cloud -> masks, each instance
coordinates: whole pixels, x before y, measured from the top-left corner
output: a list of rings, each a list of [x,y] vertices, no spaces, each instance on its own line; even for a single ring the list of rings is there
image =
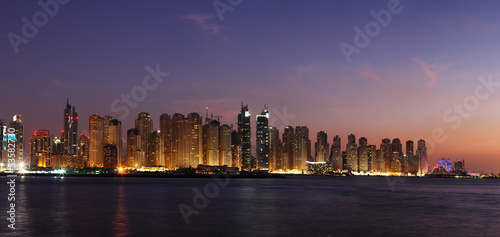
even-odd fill
[[[430,80],[426,86],[433,87],[438,80],[438,73],[456,64],[452,63],[440,64],[429,64],[425,62],[419,58],[413,58],[413,62],[414,60],[420,67],[423,72]]]
[[[213,14],[189,14],[187,15],[182,15],[181,18],[193,21],[195,23],[200,27],[205,30],[211,31],[213,34],[217,35],[221,33],[222,26],[217,24],[209,23],[208,21],[212,19],[217,18],[217,16]]]

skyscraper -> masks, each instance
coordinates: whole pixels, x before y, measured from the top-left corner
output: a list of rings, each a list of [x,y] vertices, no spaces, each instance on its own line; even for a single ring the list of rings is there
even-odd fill
[[[329,154],[329,145],[327,135],[327,133],[323,131],[319,131],[317,134],[317,140],[315,144],[315,161],[318,162],[325,162],[330,161]]]
[[[140,138],[140,134],[139,130],[135,129],[129,129],[127,132],[127,158],[126,162],[128,167],[140,168],[140,160],[137,160],[140,158],[139,145]]]
[[[369,171],[368,150],[368,145],[367,140],[365,137],[361,137],[359,140],[358,155],[358,162],[359,168],[358,166],[359,171],[361,171],[365,172]]]
[[[197,167],[198,165],[202,163],[202,145],[203,147],[202,140],[202,117],[198,113],[194,112],[187,115],[188,125],[188,134],[189,152],[188,156],[189,166],[193,167]]]
[[[241,148],[240,144],[238,131],[234,130],[231,133],[231,146],[232,158],[231,167],[241,167],[241,157],[240,159],[241,152]]]
[[[90,166],[89,161],[89,149],[90,141],[89,136],[85,136],[84,134],[81,134],[79,141],[78,156],[81,161],[81,162],[83,165],[83,167],[87,167]]]
[[[419,171],[418,173],[423,175],[428,173],[427,151],[427,149],[425,144],[425,140],[421,139],[418,142],[418,146],[416,154],[418,158],[419,162]]]
[[[75,165],[70,163],[73,163],[77,154],[78,146],[78,115],[76,111],[75,112],[75,107],[69,104],[69,99],[68,97],[66,107],[64,110],[64,124],[63,122],[64,127],[62,137],[63,155],[65,155],[67,160],[71,160],[67,162],[70,166]]]
[[[172,116],[172,162],[173,162],[172,166],[175,168],[185,168],[189,167],[189,159],[190,145],[189,141],[190,137],[189,130],[189,126],[187,118],[181,114],[177,113]]]
[[[103,161],[103,168],[110,169],[118,168],[117,167],[117,158],[118,150],[115,144],[105,144],[103,147],[103,152],[104,156]]]
[[[220,123],[215,120],[211,120],[211,121],[203,125],[203,164],[211,166],[219,166],[219,131]]]
[[[377,169],[377,165],[378,159],[376,145],[368,145],[368,170],[371,171],[376,171]]]
[[[103,119],[103,147],[106,145],[112,144],[116,146],[117,158],[117,166],[121,166],[123,165],[121,164],[125,162],[122,160],[122,145],[121,126],[121,122],[118,120],[110,116],[105,116]]]
[[[13,116],[13,120],[10,123],[10,127],[8,128],[14,128],[15,130],[14,135],[15,133],[16,141],[16,162],[17,164],[24,163],[24,128],[23,123],[21,120],[21,115],[17,114]]]
[[[269,170],[272,171],[282,169],[282,162],[280,149],[282,144],[279,137],[279,131],[280,130],[275,127],[269,126]]]
[[[391,172],[403,172],[402,165],[403,167],[403,163],[402,146],[401,142],[399,138],[394,138],[392,141],[392,153],[391,168]]]
[[[166,114],[162,114],[160,117],[160,131],[164,140],[163,142],[164,148],[164,156],[165,160],[164,163],[166,168],[171,169],[173,168],[172,151],[172,118],[170,115]]]
[[[219,164],[220,166],[224,165],[231,166],[232,159],[231,144],[232,140],[231,137],[232,133],[232,129],[229,125],[225,124],[219,127]]]
[[[333,139],[333,141],[331,151],[331,159],[333,163],[333,166],[335,170],[343,170],[343,164],[341,146],[341,140],[340,136],[336,135]]]
[[[256,155],[257,163],[257,168],[262,169],[269,169],[269,114],[267,106],[265,106],[261,113],[256,116],[256,149],[257,157]]]
[[[354,172],[358,172],[358,151],[355,136],[354,134],[350,134],[348,137],[348,142],[346,145],[346,156],[347,154],[346,160],[347,170]]]
[[[382,151],[384,159],[384,169],[380,171],[385,172],[391,172],[392,158],[393,155],[392,148],[391,140],[387,138],[383,138],[381,143],[380,148]]]
[[[249,112],[248,105],[243,106],[243,102],[242,105],[241,110],[238,116],[238,134],[240,142],[241,150],[241,154],[242,170],[250,171],[253,167],[252,153],[251,148],[251,131],[250,120],[251,116]]]
[[[89,131],[90,135],[89,137],[90,141],[89,148],[89,153],[90,167],[103,167],[103,160],[104,156],[103,145],[103,118],[96,114],[94,114],[89,116]]]
[[[135,158],[138,160],[139,166],[147,166],[147,162],[146,161],[148,153],[148,142],[150,134],[153,132],[153,122],[149,113],[144,112],[140,112],[138,116],[135,121],[135,127],[139,132],[139,143],[138,141],[139,147],[139,157]]]
[[[164,167],[164,147],[162,133],[159,131],[153,131],[149,136],[148,140],[148,144],[146,160],[146,166],[151,167]]]
[[[411,173],[412,174],[417,174],[418,172],[419,162],[417,158],[418,158],[414,153],[414,145],[413,141],[409,140],[407,141],[406,142],[406,156],[407,158],[405,163],[407,166],[407,172]]]
[[[311,142],[309,139],[309,129],[305,126],[298,126],[295,129],[293,160],[294,159],[293,165],[293,169],[295,169],[301,171],[305,170],[305,165],[307,160],[308,162],[311,157],[310,153],[311,149]]]
[[[295,135],[294,128],[291,126],[287,126],[284,130],[282,141],[283,141],[284,148],[282,156],[283,158],[282,168],[285,170],[292,170],[294,166],[295,161],[294,160],[294,141]]]
[[[29,150],[30,166],[47,167],[51,167],[50,160],[50,149],[51,143],[50,138],[50,134],[48,130],[41,130],[41,129],[34,132],[33,136],[29,140]]]

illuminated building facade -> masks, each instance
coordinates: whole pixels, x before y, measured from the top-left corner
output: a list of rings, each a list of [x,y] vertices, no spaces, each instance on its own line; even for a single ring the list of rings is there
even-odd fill
[[[121,126],[121,122],[118,120],[110,116],[105,116],[103,119],[103,146],[111,144],[115,145],[117,149],[117,164],[118,166],[122,166],[124,162],[122,158],[122,143]]]
[[[88,167],[90,166],[89,161],[89,155],[90,137],[83,134],[82,133],[79,139],[78,157],[79,161],[83,164],[83,167]]]
[[[16,163],[23,163],[24,161],[24,128],[23,123],[21,119],[21,115],[17,114],[13,116],[13,120],[10,123],[9,129],[10,128],[14,128],[15,130],[14,135],[15,133],[16,145]]]
[[[203,125],[203,165],[214,166],[219,166],[219,135],[220,123],[215,120],[211,120],[211,121]]]
[[[418,158],[419,162],[419,169],[418,173],[421,174],[427,174],[428,172],[427,150],[425,143],[425,140],[421,139],[418,142],[418,144],[416,154]]]
[[[384,163],[385,167],[383,171],[382,169],[382,172],[391,172],[392,160],[393,152],[392,145],[390,139],[386,138],[384,138],[381,143],[380,148],[382,150],[384,158]]]
[[[311,157],[310,153],[311,151],[311,142],[309,139],[309,129],[305,126],[298,126],[295,128],[294,145],[294,149],[293,156],[294,160],[293,165],[293,169],[298,170],[305,170],[305,167],[306,161],[310,161]]]
[[[70,157],[74,157],[77,155],[78,145],[78,115],[76,111],[75,112],[75,107],[69,104],[69,99],[68,97],[66,107],[64,110],[64,121],[63,125],[64,127],[61,138],[62,139],[63,153],[65,155],[70,159]]]
[[[365,137],[361,137],[359,140],[358,155],[358,166],[359,164],[358,171],[360,171],[361,173],[361,171],[365,172],[369,171],[368,151],[368,145],[367,140]]]
[[[232,160],[232,150],[231,146],[232,138],[232,129],[229,125],[225,124],[221,126],[220,125],[219,134],[219,166],[228,165],[226,166],[231,166]]]
[[[203,154],[202,149],[203,144],[202,141],[202,117],[197,113],[194,112],[187,115],[188,125],[188,144],[189,148],[188,161],[188,165],[192,167],[196,167],[202,163],[202,158]]]
[[[343,170],[343,164],[341,146],[341,140],[340,136],[336,135],[333,139],[333,142],[331,148],[331,154],[330,154],[333,165],[334,170]]]
[[[391,172],[403,172],[402,165],[402,145],[399,138],[394,138],[392,141],[392,151],[391,168]]]
[[[348,137],[348,142],[346,145],[346,156],[347,154],[346,161],[346,167],[348,171],[357,172],[358,170],[358,151],[355,136],[354,134],[350,134]]]
[[[51,167],[50,152],[51,141],[50,140],[50,134],[48,130],[37,130],[29,140],[29,153],[30,163],[29,161],[30,166],[47,167]]]
[[[104,139],[103,136],[103,118],[96,114],[94,114],[89,116],[89,131],[90,135],[89,137],[90,141],[89,148],[89,153],[90,167],[103,167],[103,155],[104,157],[103,144]]]
[[[330,161],[329,153],[329,145],[328,140],[327,133],[323,131],[319,131],[317,134],[317,140],[315,144],[315,161],[318,162],[325,162]]]
[[[113,169],[117,168],[117,164],[118,164],[117,160],[118,154],[118,150],[116,144],[105,144],[103,148],[104,157],[103,159],[104,161],[103,168],[112,169]]]
[[[252,158],[251,143],[251,127],[250,125],[251,115],[248,108],[248,105],[243,106],[243,102],[240,113],[239,111],[238,120],[238,130],[239,140],[241,148],[241,162],[242,170],[248,171],[252,170],[254,162]]]
[[[135,127],[139,132],[138,151],[138,155],[135,159],[140,167],[145,166],[147,166],[147,161],[146,161],[148,153],[148,144],[149,136],[153,131],[153,122],[149,113],[144,112],[140,112],[138,116],[135,121]]]
[[[160,117],[160,131],[162,135],[163,140],[164,158],[165,159],[164,163],[166,168],[171,169],[173,168],[172,151],[172,117],[168,114],[162,114]]]
[[[238,131],[234,130],[230,133],[232,133],[231,140],[231,147],[232,157],[231,167],[241,167],[241,149]]]
[[[269,169],[269,114],[267,106],[265,106],[261,113],[256,116],[256,149],[257,169]]]
[[[295,161],[294,160],[294,143],[295,131],[293,127],[291,126],[287,126],[284,130],[282,141],[283,141],[284,148],[282,156],[283,158],[282,169],[285,170],[289,170],[293,169]]]
[[[127,158],[126,163],[128,167],[137,168],[141,167],[140,164],[140,156],[139,147],[140,135],[139,130],[135,129],[129,129],[127,132]]]

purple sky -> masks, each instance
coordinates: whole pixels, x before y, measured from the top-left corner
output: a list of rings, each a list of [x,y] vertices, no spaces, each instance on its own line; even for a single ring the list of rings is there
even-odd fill
[[[33,23],[33,16],[43,9],[34,1],[6,1],[0,11],[0,28],[4,39],[0,41],[1,101],[0,120],[9,121],[15,113],[21,113],[27,135],[40,128],[48,129],[59,136],[63,125],[63,110],[68,96],[79,114],[79,130],[85,132],[88,128],[88,115],[95,113],[117,117],[122,114],[111,111],[111,104],[123,94],[130,94],[134,87],[142,85],[147,66],[154,68],[159,64],[161,71],[171,73],[137,105],[122,122],[123,131],[132,127],[138,112],[151,112],[157,129],[160,113],[188,113],[196,111],[203,115],[206,106],[214,115],[221,115],[223,123],[234,124],[242,101],[249,105],[253,120],[266,103],[269,107],[274,123],[282,132],[285,125],[307,125],[314,143],[317,131],[326,130],[330,144],[334,135],[340,135],[344,145],[350,132],[358,139],[363,136],[379,147],[382,138],[398,137],[403,141],[424,138],[430,143],[430,163],[434,164],[442,157],[465,160],[468,170],[500,172],[498,145],[500,138],[499,87],[483,88],[478,76],[499,82],[500,2],[494,1],[414,1],[399,1],[399,14],[391,14],[391,18],[358,54],[353,53],[349,64],[339,45],[343,42],[354,46],[355,27],[362,29],[376,19],[369,13],[388,9],[388,1],[244,1],[223,14],[224,20],[220,19],[210,0],[198,1],[70,1],[39,27],[36,35],[19,45],[17,54],[9,39],[9,32],[22,36],[23,16]],[[469,103],[466,116],[453,112],[454,105],[464,104],[464,100]],[[438,127],[443,134],[447,139],[433,139],[432,134]],[[290,116],[287,120],[277,118],[285,109]],[[478,86],[481,97],[475,96]]]

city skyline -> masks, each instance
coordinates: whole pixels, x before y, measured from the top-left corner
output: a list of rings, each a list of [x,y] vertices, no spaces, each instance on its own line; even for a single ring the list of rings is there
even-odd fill
[[[368,22],[377,22],[371,11],[377,14],[388,9],[387,1],[357,3],[341,2],[314,4],[297,1],[280,2],[246,1],[226,12],[222,21],[210,2],[190,4],[180,1],[152,2],[137,9],[134,3],[120,3],[120,9],[112,3],[71,2],[59,5],[57,12],[27,43],[21,43],[15,53],[7,35],[11,32],[21,35],[25,17],[31,22],[33,14],[44,9],[35,2],[7,3],[4,14],[6,21],[0,22],[5,37],[0,46],[5,55],[2,59],[2,107],[0,119],[7,123],[14,114],[22,114],[26,138],[39,129],[45,129],[56,135],[64,128],[61,122],[63,101],[68,96],[83,121],[90,115],[113,116],[122,122],[122,138],[128,128],[133,128],[137,113],[149,111],[154,121],[158,121],[162,113],[204,113],[206,107],[225,124],[234,124],[241,100],[250,106],[252,147],[255,147],[255,117],[267,103],[270,120],[282,133],[287,125],[308,126],[311,143],[315,144],[318,131],[326,131],[330,144],[334,135],[341,135],[343,151],[349,134],[361,135],[378,146],[383,138],[400,138],[401,143],[425,139],[429,144],[429,163],[434,164],[444,156],[452,160],[466,160],[469,170],[500,172],[500,157],[495,148],[500,140],[500,113],[496,102],[500,99],[496,84],[500,79],[496,52],[499,30],[492,22],[497,22],[499,2],[488,3],[490,7],[479,6],[472,3],[447,1],[431,2],[400,1],[401,12],[392,14],[390,22],[358,53],[351,54],[349,63],[339,46],[343,42],[354,46],[355,26],[363,30]],[[136,87],[143,87],[147,95],[121,120],[123,113],[111,111],[113,102],[117,100],[122,107],[121,95],[131,95]],[[169,72],[160,83],[152,77],[151,71]],[[80,121],[78,135],[88,127]],[[149,86],[144,87],[143,80],[148,74],[152,78],[147,82]],[[89,16],[87,10],[93,8],[94,14]]]

